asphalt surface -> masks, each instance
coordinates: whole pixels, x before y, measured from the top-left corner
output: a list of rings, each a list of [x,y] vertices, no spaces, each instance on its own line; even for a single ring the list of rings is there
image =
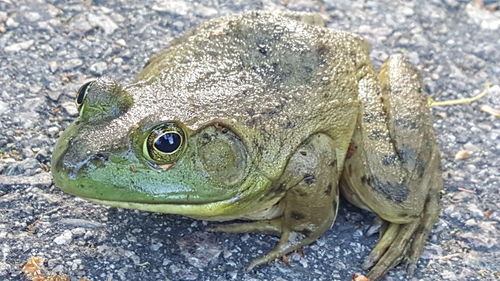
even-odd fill
[[[246,273],[243,268],[253,259],[272,249],[278,239],[269,236],[250,234],[215,234],[203,230],[209,223],[179,216],[163,215],[99,206],[63,193],[53,186],[49,173],[51,152],[59,134],[77,115],[73,102],[77,88],[88,79],[105,76],[125,84],[131,81],[150,56],[167,45],[174,37],[205,19],[248,10],[293,10],[321,12],[331,28],[351,31],[364,36],[372,45],[372,59],[378,67],[390,53],[402,52],[420,69],[428,92],[436,101],[469,97],[482,91],[485,83],[491,83],[489,96],[464,105],[433,108],[435,127],[442,151],[445,186],[442,196],[443,211],[426,245],[415,276],[406,277],[403,265],[393,269],[384,280],[500,280],[499,181],[500,129],[498,115],[500,104],[500,23],[499,1],[485,1],[486,7],[479,7],[467,1],[448,0],[404,1],[346,1],[146,1],[140,4],[134,1],[24,1],[0,0],[0,280],[32,280],[35,269],[24,266],[30,257],[41,257],[39,276],[64,275],[71,279],[107,280],[350,280],[354,272],[362,273],[361,262],[375,244],[377,237],[365,235],[374,216],[343,202],[336,224],[315,243],[288,257],[288,264],[278,261]]]

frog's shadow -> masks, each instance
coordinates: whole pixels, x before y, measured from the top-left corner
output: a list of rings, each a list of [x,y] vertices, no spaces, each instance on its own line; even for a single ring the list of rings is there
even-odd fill
[[[109,238],[106,244],[110,243],[117,247],[125,248],[133,252],[138,256],[141,263],[148,263],[150,268],[165,267],[174,264],[186,268],[194,267],[203,270],[226,268],[225,271],[234,270],[243,272],[250,261],[271,250],[278,243],[278,238],[260,234],[235,234],[210,232],[205,228],[220,224],[220,222],[207,222],[178,215],[160,214],[130,210],[110,208],[108,212],[108,222],[119,221],[109,233]],[[356,257],[365,257],[376,242],[378,235],[366,236],[366,231],[371,225],[375,215],[354,206],[342,198],[335,224],[314,243],[304,247],[305,257],[310,264],[315,264],[319,258],[321,269],[325,264],[325,270],[332,271],[332,261],[345,263],[347,268],[338,270],[342,275],[361,270],[362,259]],[[259,267],[252,273],[260,273],[286,270],[287,264],[281,262]],[[291,269],[298,274],[302,271],[308,271],[297,264]],[[325,260],[324,255],[327,251],[329,261]],[[205,251],[209,251],[213,254],[206,256]],[[233,248],[239,249],[234,253]],[[132,240],[137,243],[128,243]]]

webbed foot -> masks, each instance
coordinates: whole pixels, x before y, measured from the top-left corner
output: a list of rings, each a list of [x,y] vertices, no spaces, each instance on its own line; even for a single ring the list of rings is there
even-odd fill
[[[362,265],[365,270],[372,268],[366,276],[372,281],[378,280],[382,277],[393,267],[399,264],[400,262],[405,261],[407,265],[407,274],[411,276],[416,268],[416,265],[423,249],[427,238],[439,214],[439,192],[431,192],[428,196],[424,211],[421,217],[414,222],[406,224],[400,224],[390,223],[381,236],[380,240]]]

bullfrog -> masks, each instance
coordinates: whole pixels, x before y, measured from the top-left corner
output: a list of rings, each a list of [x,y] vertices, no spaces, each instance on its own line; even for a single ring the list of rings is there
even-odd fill
[[[328,29],[319,15],[296,12],[273,13],[252,11],[208,20],[172,41],[166,49],[153,56],[131,84],[126,85],[104,78],[85,83],[78,91],[76,101],[80,116],[61,134],[53,153],[52,172],[55,184],[66,192],[100,204],[160,213],[178,214],[198,219],[219,221],[240,220],[215,226],[208,230],[238,233],[253,232],[280,236],[276,248],[249,264],[249,269],[276,259],[313,242],[333,225],[338,209],[340,193],[355,206],[375,213],[382,223],[380,239],[363,264],[371,280],[377,280],[402,261],[406,261],[413,270],[429,233],[439,214],[439,195],[442,185],[439,150],[432,127],[432,119],[418,71],[400,54],[389,56],[377,73],[369,57],[369,46],[363,37],[347,32]]]

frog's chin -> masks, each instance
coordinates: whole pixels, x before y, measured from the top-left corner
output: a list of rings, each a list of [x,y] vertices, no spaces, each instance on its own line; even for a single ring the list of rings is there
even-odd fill
[[[223,201],[203,204],[186,204],[164,203],[145,203],[129,202],[105,200],[90,198],[83,198],[89,201],[101,204],[120,208],[133,209],[157,213],[178,214],[198,218],[218,220],[223,217],[228,203],[227,201]]]
[[[120,208],[133,209],[159,213],[177,214],[197,218],[208,220],[229,220],[243,217],[247,214],[255,211],[256,207],[254,202],[258,202],[264,208],[276,203],[274,199],[266,202],[262,202],[262,198],[266,195],[267,191],[271,185],[271,181],[263,175],[252,175],[252,180],[246,183],[247,187],[242,192],[229,199],[220,201],[205,203],[195,203],[191,204],[185,203],[166,203],[156,202],[152,203],[142,202],[133,202],[106,200],[86,197],[82,197],[89,201],[101,204]]]

